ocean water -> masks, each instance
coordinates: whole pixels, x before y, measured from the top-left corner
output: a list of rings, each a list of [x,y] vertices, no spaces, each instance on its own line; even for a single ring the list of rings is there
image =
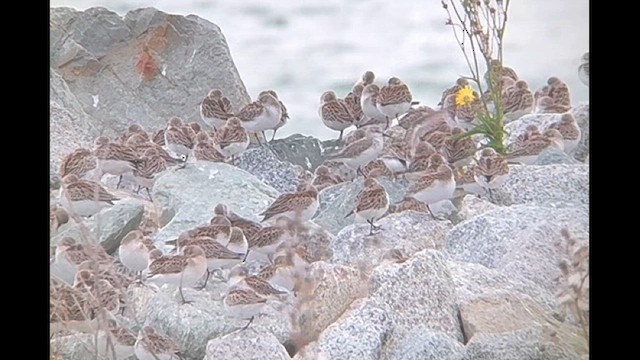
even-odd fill
[[[337,138],[338,133],[325,127],[318,116],[320,95],[328,89],[343,97],[365,70],[373,70],[380,85],[392,76],[397,76],[409,86],[415,99],[425,105],[436,106],[443,89],[453,84],[459,75],[469,75],[469,71],[450,27],[444,25],[447,15],[439,0],[223,0],[216,1],[144,0],[50,0],[50,7],[66,6],[82,10],[99,5],[122,15],[133,9],[150,6],[169,13],[186,15],[195,14],[216,24],[222,29],[239,72],[250,95],[254,98],[263,89],[274,89],[287,107],[291,118],[288,124],[278,131],[278,138],[298,133],[326,139]],[[582,54],[589,50],[589,0],[513,0],[510,6],[504,45],[504,63],[513,68],[534,90],[544,85],[548,77],[557,76],[570,86],[573,104],[588,101],[588,88],[580,82],[577,70]]]

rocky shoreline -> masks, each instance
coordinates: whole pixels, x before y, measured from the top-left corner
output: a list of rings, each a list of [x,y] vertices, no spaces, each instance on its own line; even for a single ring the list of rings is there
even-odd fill
[[[213,282],[203,290],[184,289],[192,304],[179,304],[175,292],[161,287],[157,292],[139,285],[130,285],[127,294],[132,304],[127,315],[136,314],[129,327],[138,330],[142,325],[153,324],[183,346],[186,359],[588,359],[588,343],[581,336],[580,323],[557,307],[558,279],[562,274],[558,263],[568,255],[558,243],[567,230],[578,243],[589,243],[589,104],[576,105],[572,111],[582,131],[582,141],[570,154],[552,152],[542,155],[535,165],[510,165],[509,178],[490,198],[462,194],[436,211],[437,220],[426,213],[407,211],[387,215],[378,222],[384,230],[367,237],[368,224],[353,224],[353,218],[344,218],[364,184],[362,178],[325,188],[319,193],[320,208],[308,225],[304,237],[313,262],[310,269],[313,287],[297,297],[289,293],[284,301],[269,307],[247,330],[239,331],[243,324],[225,315],[220,296],[225,284]],[[122,17],[104,8],[93,8],[82,13],[68,8],[51,8],[50,180],[54,202],[59,185],[58,168],[61,157],[80,146],[91,148],[94,137],[122,133],[133,121],[151,130],[165,126],[167,119],[178,113],[187,121],[203,124],[197,109],[202,97],[215,83],[239,107],[251,101],[234,64],[221,30],[215,25],[194,15],[169,15],[153,8],[138,9]],[[276,140],[263,147],[251,147],[241,155],[235,166],[223,163],[189,162],[183,170],[168,171],[157,179],[149,200],[142,196],[131,196],[79,225],[71,220],[50,237],[50,246],[55,246],[64,236],[81,236],[83,228],[112,255],[128,231],[145,226],[155,229],[152,240],[162,250],[165,241],[174,239],[183,231],[208,222],[217,203],[229,203],[239,215],[258,221],[257,215],[281,193],[293,191],[298,183],[298,166],[313,172],[340,144],[299,135]],[[63,359],[84,359],[90,354],[91,334],[57,335],[51,339],[51,349]],[[514,134],[530,124],[544,125],[553,115],[526,115],[506,126]],[[393,203],[401,200],[408,184],[399,180],[381,180]],[[134,317],[118,316],[124,322]]]

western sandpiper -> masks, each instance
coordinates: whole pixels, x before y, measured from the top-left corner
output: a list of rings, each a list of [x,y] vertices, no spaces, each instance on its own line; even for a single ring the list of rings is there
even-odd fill
[[[428,119],[434,119],[428,116],[436,112],[436,111],[430,107],[425,105],[424,105],[413,108],[410,108],[404,116],[398,120],[398,125],[406,130],[412,129],[412,128]]]
[[[273,135],[271,140],[272,142],[275,138],[276,133],[278,129],[282,127],[287,123],[290,118],[288,111],[286,107],[283,102],[279,99],[277,93],[273,90],[265,90],[260,93],[258,97],[262,96],[262,95],[267,93],[271,95],[278,100],[280,107],[282,113],[279,121],[273,128]]]
[[[267,305],[267,299],[259,295],[254,291],[250,289],[243,289],[239,288],[237,289],[232,289],[225,295],[223,300],[226,313],[235,318],[250,321],[242,329],[246,329],[252,322],[255,316],[263,312],[264,309]]]
[[[564,149],[567,153],[574,149],[577,146],[581,139],[581,131],[574,116],[570,113],[566,113],[561,116],[560,120],[549,125],[547,128],[551,129],[555,129],[559,131],[562,135],[564,144]]]
[[[379,112],[385,115],[387,123],[386,127],[388,128],[390,124],[390,119],[398,119],[399,116],[405,113],[410,109],[412,101],[412,95],[407,85],[396,77],[393,77],[388,80],[388,85],[381,88],[376,97],[376,106]]]
[[[152,141],[156,144],[160,146],[165,146],[165,138],[164,136],[165,130],[164,128],[160,128],[153,133],[152,137]]]
[[[561,151],[564,151],[564,142],[561,133],[555,129],[547,129],[543,134],[530,136],[529,138],[521,142],[515,143],[510,147],[509,152],[506,157],[509,162],[518,162],[527,165],[532,165],[543,151],[550,148],[555,148]]]
[[[436,153],[431,156],[429,160],[429,165],[422,175],[417,181],[413,182],[407,192],[407,195],[412,197],[429,205],[452,197],[455,191],[456,184],[452,169],[445,162],[444,158],[440,154]]]
[[[70,214],[77,214],[86,217],[94,215],[103,209],[114,205],[114,201],[120,200],[119,198],[111,194],[100,184],[96,182],[88,180],[80,179],[75,175],[71,174],[64,178],[60,203]]]
[[[56,234],[59,227],[65,224],[69,221],[69,215],[67,211],[63,208],[55,205],[50,209],[50,238]]]
[[[247,252],[247,256],[252,251],[265,255],[271,263],[273,260],[273,256],[281,245],[293,237],[293,233],[291,227],[292,223],[290,219],[284,216],[279,216],[274,226],[266,226],[261,229],[248,240],[249,251]]]
[[[549,96],[554,100],[554,104],[571,107],[571,98],[569,89],[567,84],[555,76],[550,78],[546,81],[550,88],[548,97]]]
[[[476,145],[471,136],[461,137],[465,132],[462,128],[455,127],[452,131],[451,135],[444,141],[443,153],[448,162],[452,164],[467,158],[475,153],[476,149]]]
[[[231,288],[240,289],[247,289],[252,290],[260,296],[267,298],[278,298],[279,295],[287,294],[287,291],[282,291],[275,288],[266,280],[259,276],[249,274],[249,270],[244,266],[237,266],[230,271],[228,278],[228,283]]]
[[[354,124],[355,118],[345,100],[338,99],[333,91],[327,91],[322,94],[320,107],[318,112],[324,124],[332,130],[340,131],[339,140],[342,140],[343,131]]]
[[[216,162],[223,162],[225,158],[216,148],[213,144],[211,139],[207,133],[203,131],[198,134],[196,138],[196,143],[193,150],[194,156],[197,160]]]
[[[429,212],[427,205],[423,202],[419,201],[412,197],[405,197],[399,202],[394,204],[390,204],[388,211],[390,213],[400,213],[404,211],[413,211],[427,213]]]
[[[564,105],[560,104],[556,104],[553,99],[549,96],[543,96],[538,99],[536,104],[535,113],[566,113],[571,110],[571,106]]]
[[[529,88],[527,82],[523,80],[518,80],[515,85],[508,89],[504,95],[503,100],[505,118],[511,121],[515,120],[524,115],[532,112],[534,108],[534,97],[532,92]]]
[[[345,218],[355,213],[356,222],[366,222],[370,224],[370,230],[369,235],[373,235],[373,229],[377,230],[382,229],[374,224],[375,221],[383,216],[387,212],[389,205],[389,196],[384,187],[374,178],[367,178],[364,182],[364,188],[358,195],[356,198],[355,208],[345,216]]]
[[[126,327],[118,324],[115,319],[107,319],[106,326],[106,330],[101,330],[97,338],[97,344],[98,354],[110,358],[114,355],[116,360],[131,358],[135,353],[134,348],[136,340],[136,336],[135,333]]]
[[[498,81],[504,76],[509,77],[517,81],[519,78],[516,72],[511,68],[503,65],[501,61],[497,59],[491,59],[490,62],[491,73],[495,76],[496,81]],[[490,71],[486,71],[483,77],[488,87],[490,90],[491,86],[489,77]]]
[[[470,165],[465,165],[454,169],[454,177],[456,181],[456,188],[461,189],[467,194],[473,194],[479,196],[485,193],[485,188],[478,184],[475,179],[474,173],[475,163]]]
[[[202,101],[200,105],[200,113],[202,120],[210,126],[217,130],[224,126],[228,118],[232,117],[232,105],[229,99],[223,95],[221,89],[212,89]]]
[[[153,260],[149,265],[146,281],[158,284],[172,284],[178,286],[180,295],[183,303],[187,303],[182,292],[182,287],[194,287],[197,282],[207,273],[207,259],[202,248],[198,246],[185,246],[180,254],[168,257],[163,257]]]
[[[194,144],[191,138],[182,130],[183,122],[180,117],[174,116],[170,120],[164,134],[165,142],[165,146],[178,157],[179,155],[190,156]]]
[[[476,164],[473,168],[473,173],[476,183],[488,191],[490,199],[492,196],[491,189],[495,189],[502,185],[508,177],[509,171],[507,160],[492,148],[485,148],[480,150],[476,156],[477,159]]]
[[[328,167],[323,165],[319,165],[314,172],[314,177],[312,181],[312,185],[319,191],[323,190],[325,188],[338,184],[338,182],[332,175]]]
[[[251,238],[256,233],[263,227],[260,223],[242,217],[230,210],[226,204],[220,203],[214,208],[214,212],[216,216],[223,215],[231,222],[231,226],[240,228],[247,239]],[[210,221],[213,222],[213,217]]]
[[[181,243],[181,249],[186,250],[186,247],[195,246],[202,248],[207,261],[207,268],[205,281],[201,288],[206,287],[210,274],[215,271],[220,271],[231,268],[245,260],[246,252],[239,253],[232,251],[217,241],[210,237],[185,238]]]
[[[304,190],[291,193],[286,193],[282,194],[259,215],[263,216],[262,222],[283,216],[297,223],[303,223],[312,218],[315,214],[319,206],[318,195],[317,189],[312,184],[306,184]]]
[[[448,96],[453,94],[454,95],[458,93],[463,87],[468,86],[469,86],[469,81],[465,78],[461,77],[456,80],[456,83],[452,86],[444,90],[442,93],[440,101],[437,105],[439,106],[443,106],[445,100]]]
[[[281,120],[282,116],[282,109],[279,100],[269,93],[267,92],[258,97],[258,100],[248,104],[240,110],[236,116],[243,122],[243,125],[246,130],[251,133],[256,133],[275,128]]]
[[[134,148],[126,145],[110,142],[108,138],[104,136],[100,136],[95,141],[96,147],[93,152],[93,153],[97,160],[97,166],[100,170],[102,174],[105,173],[120,176],[120,177],[117,187],[119,187],[123,174],[132,172],[136,164],[140,162],[140,160]]]
[[[256,276],[270,283],[271,285],[281,287],[289,291],[293,291],[296,284],[296,279],[298,272],[291,257],[284,255],[280,255],[275,258],[273,264],[270,264],[262,268]]]
[[[68,175],[72,174],[76,175],[80,178],[86,177],[89,178],[93,175],[97,167],[97,160],[90,150],[83,148],[78,148],[63,158],[60,164],[59,173],[60,178],[63,178]]]
[[[231,157],[233,162],[236,156],[240,154],[246,150],[249,144],[249,138],[247,133],[243,126],[242,121],[236,117],[230,117],[225,125],[216,132],[212,140],[213,142],[213,146],[226,158]]]
[[[353,87],[360,86],[365,87],[368,85],[373,83],[375,79],[375,75],[372,71],[368,70],[369,71],[365,71],[358,81],[353,85]]]
[[[371,161],[376,160],[382,152],[384,145],[383,132],[380,126],[372,126],[367,128],[366,134],[364,138],[355,141],[346,146],[337,153],[329,157],[330,160],[335,160],[343,162],[353,170],[357,170]]]
[[[153,326],[144,326],[139,332],[134,345],[134,353],[139,360],[178,360],[183,359],[181,353],[181,346],[174,340],[168,336],[159,332]]]
[[[137,164],[135,169],[133,171],[133,176],[135,181],[138,186],[138,192],[141,188],[145,188],[150,201],[152,200],[150,189],[154,187],[156,176],[167,169],[168,167],[166,160],[155,148],[148,148],[145,152],[141,159],[141,162]]]
[[[354,124],[358,127],[362,126],[371,122],[376,123],[381,123],[387,121],[387,117],[382,113],[378,109],[376,105],[377,101],[377,97],[379,93],[380,89],[377,84],[368,84],[363,90],[360,100],[361,107],[365,116],[361,122]]]
[[[148,267],[149,263],[149,252],[153,250],[155,247],[149,238],[144,236],[141,230],[131,230],[122,240],[118,249],[118,255],[121,263],[129,269],[139,274],[139,280],[142,281],[142,271]]]
[[[350,111],[352,115],[354,124],[360,124],[363,120],[365,115],[362,109],[360,100],[364,86],[361,84],[354,86],[350,92],[345,96],[344,100]]]
[[[581,81],[581,82],[587,86],[589,86],[589,52],[587,52],[583,54],[581,58],[581,62],[578,68],[578,74]]]

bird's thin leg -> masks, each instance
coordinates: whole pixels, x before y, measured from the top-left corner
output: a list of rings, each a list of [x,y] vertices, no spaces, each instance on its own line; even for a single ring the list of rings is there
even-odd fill
[[[244,326],[241,330],[246,330],[252,322],[253,321],[255,316],[252,316],[248,323],[246,323],[248,324]]]
[[[149,200],[152,201],[153,201],[149,188],[147,186],[146,190],[149,197]]]
[[[434,218],[432,219],[436,219],[436,218],[429,205],[430,204],[426,204],[427,209],[432,217]]]
[[[210,276],[210,271],[207,269],[205,280],[204,284],[198,289],[201,290],[205,288],[208,281],[208,279]]]
[[[182,281],[184,274],[185,273],[182,273],[180,278],[179,291],[182,300],[182,304],[192,303],[194,301],[187,301],[184,296],[182,290]]]
[[[368,235],[370,236],[374,235],[373,230],[373,224],[372,220],[367,220],[367,221],[370,225],[370,231]]]
[[[339,138],[338,139],[339,141],[342,140],[343,132],[345,130],[340,130]]]
[[[247,251],[243,260],[243,262],[246,262],[246,260],[250,250],[248,248]]]
[[[119,180],[117,184],[116,189],[119,189],[119,187],[121,183],[123,176],[124,175],[120,175]]]
[[[277,130],[278,129],[274,130],[272,138],[270,141],[273,141],[275,139],[275,135],[276,135]]]

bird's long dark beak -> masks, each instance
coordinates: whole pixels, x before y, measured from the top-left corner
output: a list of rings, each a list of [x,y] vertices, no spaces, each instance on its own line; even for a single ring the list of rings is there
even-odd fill
[[[383,137],[392,138],[392,136],[385,133],[382,133],[382,135]]]

